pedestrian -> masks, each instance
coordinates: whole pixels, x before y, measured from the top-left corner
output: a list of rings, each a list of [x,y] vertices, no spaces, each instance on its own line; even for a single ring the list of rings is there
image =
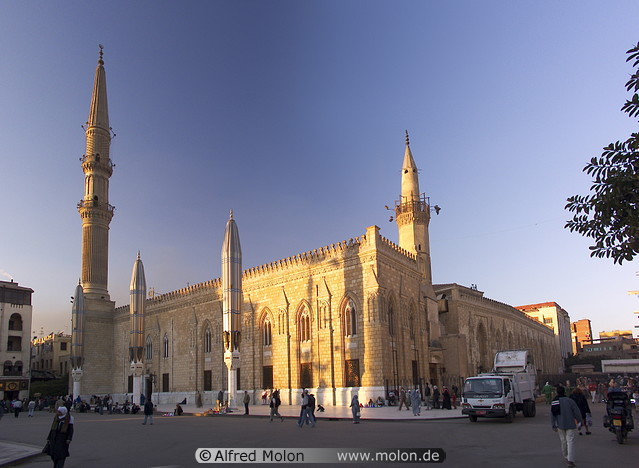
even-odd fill
[[[279,413],[279,407],[281,404],[281,402],[279,394],[279,390],[276,390],[271,393],[269,404],[270,408],[270,420],[272,423],[274,415],[280,418],[282,423],[284,419]]]
[[[425,383],[424,392],[424,399],[425,405],[427,410],[431,408],[431,404],[430,400],[431,394],[431,389],[428,383]]]
[[[309,399],[308,394],[308,390],[304,389],[302,392],[301,397],[301,401],[300,416],[297,423],[300,428],[302,428],[306,420],[307,414],[306,410],[308,405]]]
[[[351,403],[349,407],[351,408],[353,419],[353,424],[359,424],[360,422],[360,414],[361,416],[360,409],[360,405],[357,394],[355,394],[352,398]]]
[[[399,411],[401,411],[403,405],[405,406],[408,411],[409,407],[407,403],[408,401],[406,397],[406,392],[403,386],[400,388],[399,397]]]
[[[244,415],[249,415],[249,410],[250,396],[249,396],[247,391],[245,391],[244,394],[243,401],[245,409],[245,411]]]
[[[546,404],[550,404],[551,403],[553,390],[552,387],[549,382],[546,382],[545,386],[543,387],[542,392],[544,395],[546,400]]]
[[[439,409],[440,405],[439,403],[440,391],[437,385],[433,385],[433,408],[435,409]]]
[[[316,405],[316,401],[314,395],[315,394],[309,394],[308,397],[308,403],[306,411],[307,412],[306,423],[308,425],[310,421],[311,427],[315,427],[316,421],[315,415],[314,413]]]
[[[551,401],[551,424],[554,431],[558,432],[563,455],[569,467],[575,467],[574,439],[577,426],[576,421],[582,423],[582,417],[578,406],[573,400],[565,396],[565,388],[561,386],[557,386],[557,396]]]
[[[28,417],[34,417],[34,412],[36,405],[35,400],[31,399],[29,403],[28,404]]]
[[[64,468],[65,459],[69,456],[69,446],[73,437],[74,427],[74,419],[69,413],[65,406],[60,406],[57,410],[47,439],[47,443],[43,452],[49,455],[52,459],[54,468]]]
[[[267,403],[268,396],[268,392],[266,388],[263,390],[262,397],[262,405],[266,405]]]
[[[217,410],[220,411],[222,410],[224,394],[223,390],[221,390],[218,392],[217,401]]]
[[[451,408],[451,397],[450,392],[447,386],[443,386],[443,392],[442,390],[443,395],[442,408],[450,410]]]
[[[576,387],[570,396],[570,397],[577,405],[580,411],[583,422],[583,427],[585,428],[586,436],[591,434],[590,430],[589,432],[588,419],[587,415],[591,413],[588,403],[587,399],[580,387]],[[582,427],[581,424],[578,428],[579,435],[582,435]]]
[[[18,418],[20,413],[22,409],[22,402],[20,399],[16,398],[13,403],[13,406],[15,418]]]
[[[418,389],[414,389],[411,393],[410,397],[411,401],[411,405],[414,417],[415,416],[419,416],[420,414],[420,409],[421,397]]]
[[[5,411],[5,401],[2,399],[0,399],[0,421],[4,415]]]
[[[597,387],[596,383],[592,382],[588,385],[588,390],[590,394],[592,403],[595,404],[595,399],[597,391]]]
[[[144,420],[143,425],[146,425],[147,421],[148,418],[150,425],[153,425],[153,415],[154,407],[151,398],[150,398],[145,401],[144,406]]]

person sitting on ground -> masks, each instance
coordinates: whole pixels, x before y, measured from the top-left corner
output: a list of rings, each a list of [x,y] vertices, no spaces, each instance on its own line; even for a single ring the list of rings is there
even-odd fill
[[[381,396],[378,396],[376,404],[379,408],[380,407],[384,406],[384,402]]]
[[[181,416],[183,414],[183,410],[179,402],[176,406],[175,411],[175,416]]]

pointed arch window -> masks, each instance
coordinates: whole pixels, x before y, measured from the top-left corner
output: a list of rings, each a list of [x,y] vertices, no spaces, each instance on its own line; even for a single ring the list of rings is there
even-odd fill
[[[344,326],[345,336],[349,337],[357,335],[357,317],[355,305],[353,301],[349,300],[345,308],[344,313]]]
[[[266,346],[271,346],[272,344],[272,326],[269,318],[266,318],[264,322],[263,333],[263,345]]]
[[[152,360],[153,354],[153,349],[152,340],[151,336],[147,336],[145,348],[146,354],[146,360]]]
[[[394,336],[394,313],[393,306],[394,305],[390,304],[388,310],[389,333],[390,336]]]
[[[207,327],[204,334],[204,352],[206,353],[210,353],[212,348],[212,334],[210,328]]]
[[[411,314],[409,318],[409,335],[411,340],[414,341],[415,341],[415,323],[414,316]]]
[[[310,317],[310,315],[306,309],[301,315],[299,321],[299,330],[300,342],[308,342],[311,340]]]
[[[169,356],[169,339],[167,334],[165,334],[163,340],[163,354],[164,358],[168,358]]]

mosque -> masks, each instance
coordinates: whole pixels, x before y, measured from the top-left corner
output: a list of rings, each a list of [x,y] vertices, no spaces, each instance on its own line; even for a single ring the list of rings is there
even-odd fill
[[[114,169],[109,153],[111,139],[104,62],[100,51],[86,129],[86,151],[81,164],[85,175],[84,196],[77,206],[82,220],[82,270],[73,308],[72,373],[75,394],[152,395],[155,402],[170,403],[183,400],[212,405],[220,388],[249,392],[255,402],[265,388],[280,388],[283,404],[295,404],[301,388],[310,388],[322,405],[348,405],[353,394],[358,393],[361,402],[386,396],[392,389],[450,382],[445,370],[447,350],[441,343],[456,345],[458,337],[442,337],[440,315],[445,312],[432,284],[428,223],[434,208],[419,188],[418,171],[406,136],[402,167],[400,196],[394,207],[399,236],[399,246],[382,236],[377,226],[366,227],[358,236],[260,266],[241,270],[239,231],[231,213],[223,253],[223,277],[146,299],[146,286],[141,258],[136,259],[131,284],[131,303],[117,307],[108,294],[108,231],[115,210],[109,203],[109,180]],[[520,315],[502,318],[501,328],[515,326],[535,336],[536,356],[544,363],[552,360],[554,338],[551,329]],[[482,340],[490,341],[490,321],[483,330]],[[476,337],[464,337],[464,346],[473,347]],[[485,353],[494,351],[490,345],[482,344]],[[518,347],[516,332],[510,346]]]

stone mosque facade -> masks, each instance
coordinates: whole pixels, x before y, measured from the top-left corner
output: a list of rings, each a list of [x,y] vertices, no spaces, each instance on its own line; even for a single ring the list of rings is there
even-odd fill
[[[407,136],[403,159],[400,197],[394,208],[399,234],[399,246],[382,236],[377,226],[369,226],[356,237],[243,271],[242,281],[240,362],[237,377],[238,391],[248,391],[256,402],[265,388],[280,388],[283,404],[297,404],[300,388],[310,388],[322,405],[348,405],[353,394],[358,393],[361,402],[386,396],[391,389],[449,382],[447,357],[455,356],[460,363],[463,356],[507,346],[511,348],[535,347],[535,356],[541,363],[557,359],[552,330],[519,314],[501,314],[499,323],[486,319],[484,327],[496,326],[512,339],[481,345],[486,336],[472,338],[482,331],[473,325],[484,320],[469,318],[464,340],[449,338],[447,331],[459,336],[460,332],[446,323],[441,291],[436,292],[432,283],[428,230],[431,214],[430,200],[419,191],[418,173]],[[85,194],[78,206],[82,221],[82,270],[83,310],[74,310],[73,344],[74,380],[81,396],[111,394],[117,400],[133,392],[130,340],[131,333],[141,333],[144,343],[141,392],[153,396],[154,402],[173,403],[187,397],[187,402],[212,406],[219,390],[227,388],[227,373],[224,357],[223,294],[221,279],[208,281],[144,300],[143,330],[132,331],[132,305],[115,306],[108,295],[108,231],[113,212],[108,189],[113,167],[109,154],[111,132],[109,124],[104,63],[100,52],[86,130],[86,153],[81,160],[85,178]],[[474,375],[473,364],[455,366],[455,379]],[[507,331],[524,326],[525,335]]]

